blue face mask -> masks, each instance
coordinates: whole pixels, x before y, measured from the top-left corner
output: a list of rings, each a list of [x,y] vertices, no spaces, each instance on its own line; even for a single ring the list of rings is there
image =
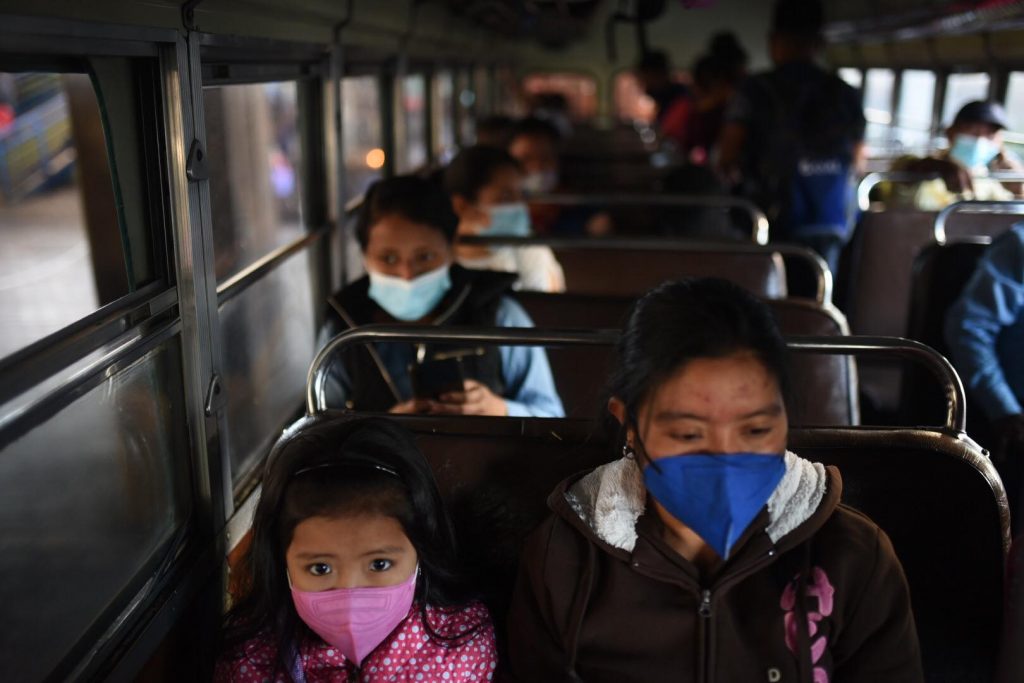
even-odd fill
[[[409,280],[368,270],[370,283],[368,295],[390,315],[398,320],[405,321],[413,321],[420,320],[435,308],[451,287],[449,264],[445,265]]]
[[[478,234],[486,236],[507,237],[526,237],[530,235],[531,229],[529,213],[526,203],[521,202],[495,205],[487,208],[490,219],[489,225]]]
[[[955,139],[949,155],[969,169],[980,167],[985,167],[1000,153],[1000,146],[991,138],[960,134],[955,136]]]
[[[644,481],[648,491],[671,515],[691,528],[715,550],[722,559],[727,558],[736,542],[765,505],[786,471],[782,454],[735,453],[731,454],[688,454],[652,460],[643,470]]]

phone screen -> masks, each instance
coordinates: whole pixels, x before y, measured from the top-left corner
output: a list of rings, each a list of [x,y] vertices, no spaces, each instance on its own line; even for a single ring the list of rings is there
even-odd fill
[[[443,394],[451,392],[463,391],[464,385],[464,376],[462,364],[459,358],[447,358],[439,360],[431,360],[412,365],[410,369],[413,391],[416,398],[434,399]]]

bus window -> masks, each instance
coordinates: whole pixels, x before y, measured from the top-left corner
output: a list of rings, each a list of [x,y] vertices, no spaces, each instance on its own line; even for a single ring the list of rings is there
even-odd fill
[[[122,368],[110,367],[90,389],[0,451],[0,522],[6,548],[0,567],[0,598],[4,605],[4,632],[0,666],[6,680],[35,681],[67,678],[56,673],[63,659],[99,626],[106,628],[140,589],[188,512],[189,450],[182,381],[180,337],[176,336]],[[68,567],[58,580],[41,579],[40,568]]]
[[[866,142],[877,152],[886,152],[891,144],[892,107],[895,75],[891,69],[869,69],[866,73],[864,93],[864,111],[867,122],[866,135]]]
[[[344,162],[346,177],[346,196],[350,198],[362,195],[374,181],[382,177],[386,159],[383,143],[380,81],[374,76],[353,76],[342,78],[342,102]]]
[[[425,77],[420,74],[411,74],[403,77],[398,84],[396,122],[396,169],[398,173],[406,173],[416,171],[423,167],[428,161],[428,153],[426,139],[426,86]]]
[[[104,125],[95,92],[88,75],[81,73],[30,72],[26,73],[0,72],[0,359],[47,336],[130,292]]]
[[[456,105],[457,129],[460,145],[464,147],[474,144],[476,136],[475,123],[475,115],[476,95],[473,91],[469,69],[461,69],[457,72],[456,81]]]
[[[838,69],[838,76],[849,85],[859,90],[863,87],[864,74],[860,69],[845,67]]]
[[[455,135],[454,92],[454,79],[451,71],[439,71],[434,75],[431,95],[432,101],[434,156],[441,164],[447,164],[457,151]]]
[[[1018,156],[1024,153],[1024,72],[1012,72],[1009,77],[1006,95],[1006,106],[1009,128],[1004,134],[1004,138],[1011,148]]]
[[[922,156],[928,153],[930,147],[934,97],[937,79],[934,72],[925,70],[904,70],[902,74],[895,133],[897,141],[906,149]]]
[[[614,98],[616,115],[619,120],[632,123],[641,123],[650,124],[654,122],[656,113],[656,106],[654,102],[643,90],[638,80],[632,71],[622,71],[615,76],[614,83]]]
[[[987,99],[990,80],[988,73],[973,73],[952,74],[948,76],[941,123],[945,127],[951,124],[956,114],[963,105],[971,101]]]
[[[508,67],[500,67],[495,70],[496,109],[494,113],[517,117],[524,115],[522,100],[519,84],[513,69]]]
[[[210,172],[210,195],[216,263],[215,269],[218,282],[225,280],[267,253],[300,237],[304,232],[302,214],[302,157],[298,123],[299,113],[297,83],[292,81],[208,86],[204,88],[204,104]]]
[[[597,87],[595,79],[591,76],[578,73],[560,72],[562,73],[540,73],[527,75],[523,81],[523,89],[528,98],[535,101],[551,95],[560,95],[568,105],[568,112],[572,121],[590,121],[597,115]]]

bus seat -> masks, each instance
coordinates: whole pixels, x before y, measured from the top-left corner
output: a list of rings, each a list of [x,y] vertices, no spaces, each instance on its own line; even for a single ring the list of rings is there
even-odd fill
[[[975,239],[945,244],[930,244],[923,249],[914,261],[907,337],[927,344],[948,358],[948,348],[944,338],[944,323],[947,311],[959,296],[975,268],[979,259],[987,245],[986,241]],[[900,408],[903,419],[909,424],[925,424],[941,421],[946,409],[942,395],[934,390],[935,384],[915,365],[904,368]],[[980,411],[968,410],[969,432],[976,440],[984,433],[985,427]]]
[[[838,467],[843,477],[843,501],[867,514],[889,535],[906,572],[921,641],[927,680],[939,683],[992,679],[1002,626],[1005,560],[1009,541],[1008,511],[1003,487],[989,460],[972,444],[939,431],[910,429],[793,429],[789,446],[805,457]],[[594,421],[460,417],[397,416],[397,420],[412,430],[434,471],[443,495],[453,511],[466,561],[492,609],[499,627],[503,624],[522,539],[547,515],[546,498],[556,484],[567,476],[619,457],[607,431]],[[326,413],[306,420],[346,419],[342,413]]]
[[[714,276],[728,279],[762,297],[772,299],[781,299],[787,296],[785,267],[781,255],[771,252],[737,252],[685,250],[666,244],[663,249],[632,249],[626,246],[617,246],[609,249],[575,248],[564,243],[555,246],[554,251],[565,272],[567,291],[575,294],[634,295],[644,292],[665,281],[685,276],[706,277]]]
[[[801,388],[790,421],[803,426],[846,426],[859,424],[859,406],[856,394],[856,367],[853,358],[835,355],[795,354],[792,359],[793,385]],[[577,328],[589,329],[622,328],[634,297],[517,292],[514,297],[525,308],[537,327],[554,329]],[[610,368],[611,349],[597,347],[550,348],[547,352],[559,392],[569,417],[593,417],[604,412],[604,382]],[[836,308],[801,299],[768,300],[782,332],[788,336],[841,336],[849,333],[845,319]]]
[[[1005,626],[1000,648],[999,669],[997,679],[998,683],[1017,683],[1024,680],[1024,624],[1024,536],[1019,536],[1014,539],[1007,563],[1006,589],[1006,607]]]

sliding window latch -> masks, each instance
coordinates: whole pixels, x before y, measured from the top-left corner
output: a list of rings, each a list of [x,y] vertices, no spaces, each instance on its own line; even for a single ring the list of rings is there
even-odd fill
[[[200,181],[209,179],[209,168],[206,151],[198,139],[193,139],[189,152],[186,165],[186,171],[188,178],[192,181]]]

